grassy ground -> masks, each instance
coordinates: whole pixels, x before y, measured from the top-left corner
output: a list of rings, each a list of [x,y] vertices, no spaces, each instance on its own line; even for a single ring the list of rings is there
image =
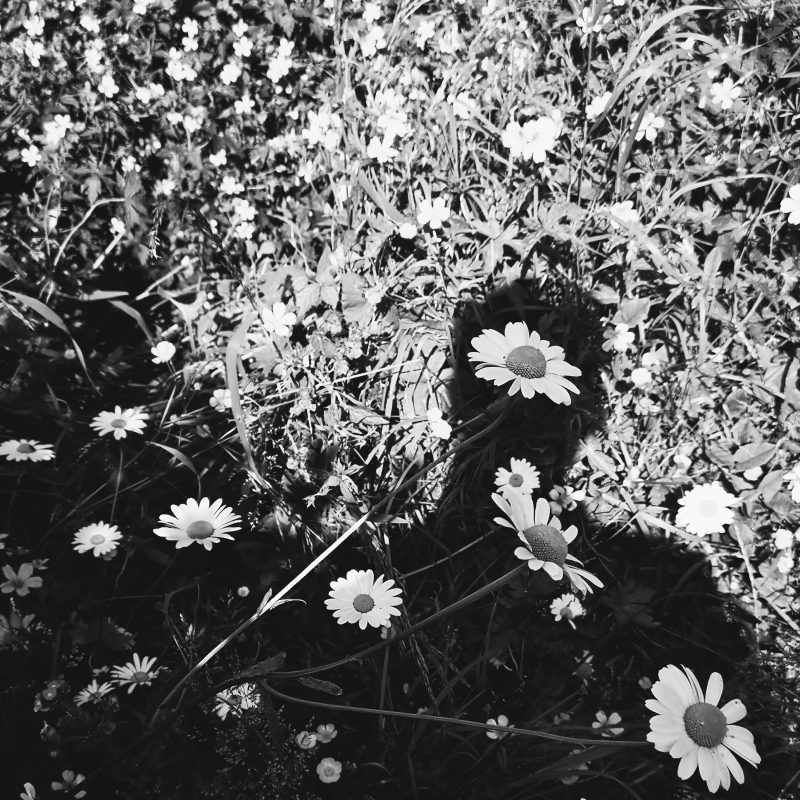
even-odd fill
[[[37,440],[53,457],[33,462],[9,443],[0,456],[2,505],[0,637],[4,793],[26,797],[214,798],[704,798],[713,795],[699,774],[680,780],[677,761],[649,743],[651,686],[669,663],[724,678],[723,702],[739,697],[761,761],[725,793],[736,799],[800,797],[797,563],[800,525],[800,393],[797,356],[800,259],[798,9],[789,2],[599,2],[319,4],[89,1],[13,5],[0,37],[0,343],[3,352],[2,441]],[[527,568],[513,553],[519,541],[496,521],[495,474],[513,458],[527,459],[540,473],[533,495],[579,535],[569,548],[601,582],[571,622],[553,615],[550,605],[572,588]],[[522,320],[581,370],[569,405],[515,395],[480,378],[468,356],[478,335]],[[389,628],[339,625],[325,605],[333,580],[366,568],[396,581],[403,601]],[[172,507],[205,496],[242,516],[231,540],[181,548],[155,533]],[[693,534],[678,516],[691,491],[716,481],[734,498],[730,518],[709,533]],[[116,526],[120,536],[106,556],[76,550],[75,535],[98,522]],[[138,410],[145,425],[121,438],[91,422],[116,407]],[[156,658],[132,684],[113,671],[135,658]],[[109,686],[103,697],[80,696],[92,680]],[[428,418],[438,408],[449,430]],[[514,729],[492,728],[502,714]]]

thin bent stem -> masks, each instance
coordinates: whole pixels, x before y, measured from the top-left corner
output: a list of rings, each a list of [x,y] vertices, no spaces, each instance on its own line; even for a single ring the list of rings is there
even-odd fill
[[[439,464],[476,440],[484,436],[500,424],[510,407],[506,404],[497,419],[479,432],[459,443],[424,467],[406,481],[396,487],[352,525],[273,597],[269,592],[255,613],[217,645],[193,667],[189,671],[173,688],[159,704],[149,722],[151,726],[160,711],[188,680],[229,643],[236,638],[261,616],[281,603],[286,595],[311,572],[326,559],[373,515],[393,500],[395,496],[413,484]],[[469,425],[483,417],[485,410],[464,425]]]
[[[286,702],[341,712],[351,712],[381,716],[390,716],[418,721],[422,720],[471,728],[484,731],[493,730],[506,735],[519,735],[550,740],[571,745],[586,745],[591,746],[612,744],[627,747],[640,748],[651,745],[647,742],[614,739],[612,743],[606,738],[590,739],[569,737],[523,728],[501,726],[442,716],[344,705],[304,699],[284,694],[270,686],[262,679],[258,679],[258,683],[266,692]]]

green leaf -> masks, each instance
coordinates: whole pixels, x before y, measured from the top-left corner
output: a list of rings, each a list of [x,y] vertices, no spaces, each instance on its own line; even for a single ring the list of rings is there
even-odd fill
[[[266,675],[279,669],[284,665],[286,653],[282,650],[274,655],[242,671],[238,677],[246,677]]]
[[[331,682],[319,679],[308,677],[301,677],[297,679],[300,684],[307,687],[330,695],[339,696],[343,694],[341,687]]]
[[[768,463],[774,456],[777,450],[777,446],[764,442],[744,445],[738,449],[734,456],[735,468],[736,472],[742,472],[762,466]]]

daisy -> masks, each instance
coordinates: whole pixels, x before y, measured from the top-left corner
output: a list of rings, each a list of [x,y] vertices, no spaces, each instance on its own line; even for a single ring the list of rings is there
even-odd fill
[[[596,722],[592,722],[592,728],[600,730],[601,736],[608,738],[610,736],[617,736],[624,732],[624,728],[620,727],[608,727],[621,722],[621,716],[616,712],[612,712],[611,716],[605,716],[607,715],[601,710],[596,713]]]
[[[5,456],[8,461],[31,461],[35,462],[51,460],[55,457],[51,446],[41,444],[36,440],[23,439],[21,440],[9,440],[0,445],[0,456]]]
[[[733,512],[729,507],[739,501],[735,496],[725,491],[716,480],[709,484],[699,485],[695,487],[679,500],[681,506],[676,517],[676,524],[686,529],[689,533],[701,536],[711,533],[722,533],[725,525],[730,524],[734,518]]]
[[[576,627],[572,619],[583,615],[584,610],[579,600],[571,593],[567,593],[552,601],[550,608],[551,612],[557,620],[566,620],[574,630]]]
[[[123,411],[120,406],[115,406],[114,412],[106,411],[99,413],[89,425],[102,436],[112,432],[115,439],[126,438],[128,431],[141,434],[146,426],[147,415],[134,409],[127,409]]]
[[[441,410],[434,407],[427,410],[427,419],[432,435],[445,440],[449,439],[452,429],[448,422],[443,420]]]
[[[113,691],[113,685],[109,682],[105,682],[98,684],[97,680],[93,679],[88,685],[75,696],[74,701],[79,706],[91,702],[97,702],[105,695]]]
[[[74,548],[77,552],[82,554],[91,550],[93,555],[97,557],[114,551],[122,535],[117,526],[101,522],[91,524],[83,527],[76,532],[73,542]]]
[[[338,734],[338,732],[332,723],[318,725],[316,729],[316,737],[318,742],[322,744],[330,743]]]
[[[496,523],[516,531],[525,547],[517,547],[514,553],[516,557],[527,562],[529,568],[534,571],[543,569],[553,581],[561,581],[565,573],[574,589],[583,593],[591,592],[590,583],[602,588],[604,584],[593,574],[565,562],[571,561],[577,564],[582,563],[568,552],[568,545],[577,537],[577,529],[573,524],[562,532],[560,518],[550,515],[550,505],[546,499],[539,497],[534,508],[533,499],[528,495],[512,493],[504,497],[493,493],[492,499],[509,519],[495,518]]]
[[[271,309],[264,309],[261,313],[261,318],[267,332],[279,336],[288,337],[291,331],[291,327],[296,323],[297,319],[296,315],[292,312],[288,312],[285,304],[281,302],[276,302]]]
[[[132,661],[122,666],[114,667],[111,671],[114,681],[120,685],[130,684],[127,689],[129,695],[137,685],[150,685],[153,678],[155,678],[161,667],[155,670],[151,670],[157,660],[155,657],[146,657],[142,658],[135,653]]]
[[[506,324],[504,335],[492,329],[485,330],[471,341],[474,351],[468,354],[469,360],[477,362],[476,377],[493,381],[496,387],[512,381],[508,394],[513,395],[520,391],[524,397],[531,398],[541,392],[556,403],[571,404],[570,390],[577,394],[580,390],[565,376],[580,376],[581,370],[563,361],[564,351],[560,346],[551,346],[548,340],[541,339],[537,332],[529,332],[524,321]]]
[[[196,541],[208,550],[223,538],[233,540],[228,532],[240,530],[241,517],[236,514],[219,499],[212,504],[205,496],[199,503],[191,497],[183,504],[171,506],[172,515],[161,514],[158,520],[168,526],[154,529],[155,534],[175,543],[177,549],[187,547]]]
[[[651,687],[654,697],[646,701],[647,708],[657,714],[650,719],[651,732],[646,736],[659,752],[667,752],[674,758],[679,758],[678,777],[685,781],[699,768],[701,778],[707,782],[709,790],[714,794],[721,785],[725,790],[729,790],[731,773],[739,784],[744,783],[744,773],[734,754],[756,766],[761,760],[754,746],[753,736],[747,729],[735,724],[746,716],[746,708],[739,699],[731,700],[721,708],[717,708],[723,689],[723,680],[719,673],[713,672],[709,678],[704,696],[697,678],[690,669],[683,667],[683,673],[676,665],[669,665],[659,670],[659,680]]]
[[[540,486],[539,473],[537,468],[524,459],[510,458],[510,470],[503,468],[497,469],[495,484],[501,493],[517,492],[528,495],[535,489]]]
[[[509,724],[508,716],[500,714],[497,719],[491,718],[488,719],[486,724],[512,728],[515,726]],[[508,735],[507,733],[503,733],[493,730],[486,730],[486,736],[491,739],[501,739]]]
[[[375,580],[373,570],[349,570],[345,578],[338,578],[330,583],[331,591],[325,604],[340,624],[357,622],[363,631],[368,624],[375,628],[390,625],[390,615],[400,615],[400,611],[395,607],[402,604],[400,597],[401,589],[394,585],[394,579],[384,579],[382,575]]]
[[[247,710],[256,706],[260,703],[260,696],[255,685],[251,683],[244,683],[222,691],[216,694],[215,712],[221,719],[225,720],[229,712],[233,712],[236,716],[242,711]]]
[[[324,783],[332,783],[336,782],[340,779],[342,768],[342,764],[338,760],[328,757],[321,760],[316,769],[319,779]]]

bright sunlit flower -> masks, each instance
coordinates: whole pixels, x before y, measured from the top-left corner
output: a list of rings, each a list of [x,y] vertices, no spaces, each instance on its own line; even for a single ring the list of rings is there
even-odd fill
[[[609,727],[621,722],[621,716],[616,712],[612,712],[611,716],[606,716],[606,714],[601,710],[596,713],[596,721],[592,723],[592,728],[601,730],[600,731],[602,737],[618,736],[624,732],[624,728],[620,727]]]
[[[295,325],[297,318],[295,313],[287,311],[286,305],[281,302],[276,302],[271,309],[263,309],[261,313],[261,318],[267,332],[271,334],[284,337],[288,337],[291,332],[291,327]]]
[[[509,492],[517,492],[530,495],[532,491],[540,486],[540,474],[537,468],[524,459],[510,458],[510,469],[500,468],[496,471],[495,485],[501,494],[505,494]]]
[[[537,332],[529,332],[524,321],[506,324],[504,335],[489,328],[470,341],[475,350],[468,355],[470,361],[479,362],[475,374],[480,378],[493,381],[496,387],[512,381],[508,393],[512,396],[521,390],[523,397],[530,398],[541,392],[556,403],[571,404],[570,391],[577,394],[580,390],[565,376],[580,376],[581,370],[563,361],[564,351],[560,346],[551,346],[548,340],[541,339]]]
[[[574,630],[576,628],[573,619],[583,615],[584,611],[583,607],[578,598],[573,593],[567,593],[552,601],[550,608],[551,612],[557,621],[566,620]]]
[[[793,502],[800,503],[800,461],[791,470],[783,475],[783,480],[789,483],[791,491],[791,497]]]
[[[733,522],[734,514],[730,507],[736,503],[738,499],[733,495],[725,491],[717,480],[709,484],[704,484],[696,486],[678,501],[681,506],[677,514],[676,524],[692,534],[701,536],[711,533],[723,533],[724,526]]]
[[[90,702],[94,703],[99,702],[103,696],[113,691],[113,685],[109,682],[105,682],[98,684],[97,680],[93,679],[90,683],[75,696],[74,701],[79,706]]]
[[[120,406],[115,406],[114,412],[106,411],[99,413],[89,425],[102,436],[113,433],[115,439],[126,438],[128,432],[141,434],[146,426],[147,415],[135,409],[127,409],[123,411]]]
[[[538,498],[534,507],[532,496],[510,492],[506,497],[496,494],[492,495],[493,502],[506,514],[507,519],[499,517],[493,519],[496,523],[515,531],[525,546],[516,548],[514,552],[516,557],[527,562],[528,568],[534,571],[543,569],[553,581],[561,581],[565,573],[572,585],[573,589],[584,594],[592,591],[589,583],[602,588],[603,584],[595,575],[565,562],[582,563],[568,552],[568,546],[577,536],[577,528],[573,525],[562,531],[560,518],[551,515],[549,502],[543,498]]]
[[[639,223],[639,214],[633,205],[633,201],[627,200],[621,202],[615,203],[607,208],[607,213],[614,216],[609,217],[609,225],[614,229],[619,229],[620,225],[613,217],[617,218],[623,222],[629,224]]]
[[[168,526],[154,529],[154,534],[176,543],[176,549],[184,548],[196,542],[209,550],[222,539],[234,540],[229,532],[241,530],[241,517],[236,514],[219,499],[212,503],[205,496],[199,503],[191,497],[183,504],[171,506],[172,514],[161,514],[158,521]]]
[[[326,744],[331,742],[338,734],[338,732],[332,723],[318,725],[316,729],[316,735],[317,741],[321,744]]]
[[[436,229],[441,228],[444,222],[447,221],[450,215],[450,211],[443,198],[437,197],[432,202],[427,198],[422,200],[419,206],[419,212],[417,215],[417,222],[422,226],[427,225],[432,229]]]
[[[30,167],[33,167],[41,161],[42,157],[39,148],[35,145],[32,144],[20,151],[21,160]]]
[[[349,570],[346,576],[330,582],[331,591],[325,603],[326,607],[332,611],[339,624],[357,623],[363,631],[368,625],[376,628],[390,625],[390,615],[400,616],[400,610],[396,607],[402,605],[401,589],[394,585],[394,580],[380,576],[375,580],[373,570]]]
[[[152,669],[157,660],[155,657],[147,657],[141,658],[138,654],[134,653],[132,660],[124,665],[112,668],[111,674],[115,682],[121,686],[128,685],[128,695],[139,685],[150,685],[152,681],[156,676],[161,667],[154,670]]]
[[[602,345],[602,349],[607,352],[612,349],[623,353],[632,348],[635,340],[635,334],[629,328],[629,326],[623,323],[618,323],[613,330],[608,328],[604,333],[604,339],[606,340]]]
[[[342,763],[330,757],[326,757],[321,760],[316,769],[319,779],[324,783],[332,783],[336,782],[340,779],[342,768]]]
[[[554,148],[560,132],[560,126],[557,120],[547,117],[541,117],[535,120],[531,120],[522,125],[515,121],[508,123],[501,137],[502,144],[509,149],[511,157],[532,160],[536,163],[542,163],[546,160],[548,152]]]
[[[509,724],[508,716],[500,714],[497,718],[488,718],[486,724],[512,728],[515,726]],[[495,740],[505,738],[509,734],[493,730],[487,730],[485,735],[489,738]]]
[[[665,118],[655,115],[652,111],[647,111],[644,116],[640,125],[635,134],[635,140],[638,141],[645,138],[652,143],[655,139],[659,130],[663,129],[665,125]],[[634,119],[632,124],[636,124]]]
[[[167,363],[172,359],[176,352],[176,348],[174,344],[168,341],[161,341],[150,349],[153,356],[152,363]]]
[[[91,524],[83,527],[76,532],[73,541],[74,549],[81,554],[91,551],[94,556],[98,557],[111,552],[117,548],[117,542],[123,537],[117,526],[101,522]]]
[[[800,184],[795,184],[789,189],[787,197],[782,200],[780,208],[781,212],[789,214],[788,220],[789,224],[796,225],[800,225]]]
[[[723,111],[732,108],[734,101],[742,95],[742,88],[734,83],[730,77],[726,77],[721,83],[712,83],[710,89],[711,102],[719,106]]]
[[[441,409],[435,408],[428,408],[427,415],[427,420],[432,434],[437,437],[445,440],[449,439],[452,431],[450,424],[443,420]]]
[[[723,692],[723,681],[721,675],[715,672],[711,674],[704,694],[694,673],[689,668],[669,665],[659,670],[659,680],[651,687],[654,697],[646,701],[646,707],[657,715],[650,719],[651,732],[646,736],[659,752],[669,753],[673,758],[679,758],[678,777],[685,781],[699,768],[701,778],[707,782],[709,790],[713,793],[721,786],[727,791],[730,787],[730,774],[741,785],[744,781],[744,773],[735,755],[756,766],[761,760],[754,746],[753,736],[747,729],[735,724],[746,716],[745,706],[738,699],[730,701],[721,708],[717,707]]]
[[[593,98],[591,102],[586,107],[587,120],[593,121],[604,112],[612,96],[612,92],[606,91],[601,95]]]
[[[37,440],[21,439],[23,440],[9,440],[0,445],[0,456],[5,456],[8,461],[31,461],[36,462],[52,460],[54,457],[52,446],[40,444]]]
[[[260,704],[261,697],[255,684],[249,683],[243,683],[220,692],[216,694],[214,711],[224,721],[230,712],[236,717],[242,712]]]

